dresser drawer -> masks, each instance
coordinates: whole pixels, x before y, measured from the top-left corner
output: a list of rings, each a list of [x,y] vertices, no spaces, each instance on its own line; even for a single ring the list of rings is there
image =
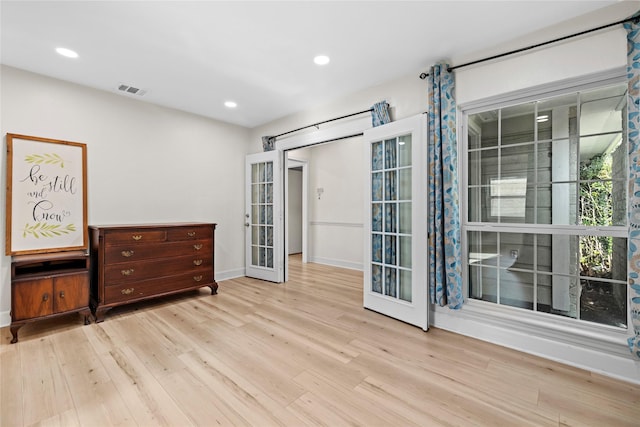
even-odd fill
[[[140,260],[190,255],[201,257],[210,257],[213,253],[213,243],[211,239],[208,240],[202,240],[167,242],[149,245],[136,244],[118,245],[109,246],[105,248],[105,262],[107,265]]]
[[[118,231],[112,231],[105,234],[104,239],[106,245],[113,245],[125,243],[139,244],[153,242],[163,242],[167,240],[167,230],[134,230]]]
[[[213,235],[213,231],[212,227],[202,226],[193,226],[191,227],[184,227],[172,228],[167,231],[167,236],[169,241],[195,240],[200,239],[210,239]]]
[[[197,287],[201,282],[202,286],[209,286],[213,281],[213,271],[210,269],[191,273],[155,279],[145,280],[131,283],[105,287],[105,304],[109,304],[130,301],[158,295],[171,293],[182,290]]]
[[[149,278],[173,275],[179,273],[184,273],[201,270],[212,270],[213,259],[210,253],[206,256],[192,255],[185,256],[126,263],[122,263],[115,265],[107,265],[104,270],[105,287],[115,284],[149,279]]]

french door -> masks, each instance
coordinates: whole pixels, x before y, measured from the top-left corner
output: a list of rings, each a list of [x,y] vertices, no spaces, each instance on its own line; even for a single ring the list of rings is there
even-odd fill
[[[364,307],[427,330],[428,326],[427,281],[427,241],[426,134],[426,118],[423,114],[364,131],[366,168],[367,173],[365,193],[365,219],[364,282],[363,297]]]
[[[281,152],[275,151],[270,151],[246,156],[245,225],[245,272],[247,276],[278,283],[284,281],[284,263],[282,199],[282,181]]]

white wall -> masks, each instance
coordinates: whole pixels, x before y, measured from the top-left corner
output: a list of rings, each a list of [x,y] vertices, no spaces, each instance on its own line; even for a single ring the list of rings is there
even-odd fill
[[[96,90],[4,66],[1,71],[0,128],[3,139],[3,151],[6,152],[6,132],[87,143],[88,211],[89,224],[123,224],[194,221],[216,222],[216,280],[244,274],[244,226],[244,163],[249,132],[244,128],[141,102],[124,96]],[[0,259],[0,326],[10,323],[10,257],[4,256],[4,247]],[[5,192],[2,190],[2,210],[0,237],[5,240]],[[2,155],[1,187],[5,188],[6,156]]]

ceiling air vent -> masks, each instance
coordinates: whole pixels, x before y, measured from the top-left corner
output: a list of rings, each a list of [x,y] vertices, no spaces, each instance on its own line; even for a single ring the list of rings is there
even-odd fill
[[[140,89],[129,85],[123,84],[119,84],[118,89],[119,91],[134,95],[142,96],[146,94],[146,90]]]

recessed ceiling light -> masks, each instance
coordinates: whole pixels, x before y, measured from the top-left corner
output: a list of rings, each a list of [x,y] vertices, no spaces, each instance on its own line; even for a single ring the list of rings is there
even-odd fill
[[[65,48],[61,47],[57,47],[59,48],[56,48],[56,52],[61,55],[70,58],[76,58],[79,56],[78,53],[72,50]]]
[[[319,55],[315,57],[314,58],[314,63],[318,65],[325,65],[329,63],[330,62],[330,58],[328,56],[324,55]]]
[[[233,101],[227,101],[224,103],[225,107],[230,108],[235,108],[237,107],[237,103]]]

